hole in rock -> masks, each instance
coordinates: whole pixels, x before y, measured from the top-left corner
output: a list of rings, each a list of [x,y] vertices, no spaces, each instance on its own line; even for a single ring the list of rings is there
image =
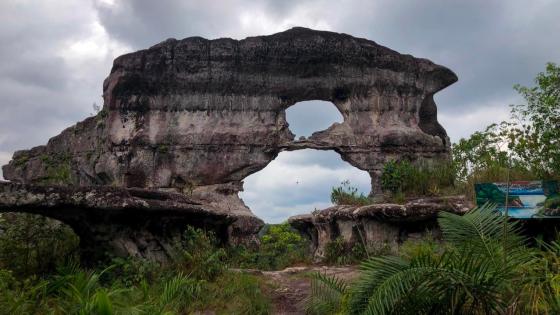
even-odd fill
[[[300,137],[307,137],[311,136],[313,132],[321,131],[326,129],[336,122],[341,123],[343,122],[343,116],[333,103],[326,101],[313,100],[299,102],[289,107],[286,111],[286,119],[289,125],[290,131],[296,135],[294,140],[299,140]]]
[[[24,213],[9,212],[0,214],[0,266],[11,270],[20,275],[38,274],[52,272],[58,267],[78,260],[78,248],[80,240],[71,227],[63,222],[40,215]]]
[[[359,170],[341,159],[340,155],[333,151],[323,151],[311,149],[281,152],[277,158],[260,171],[247,177],[244,181],[244,191],[240,193],[240,196],[255,215],[262,219],[267,223],[281,223],[294,215],[310,213],[315,209],[323,209],[332,205],[330,198],[332,188],[340,185],[343,181],[347,180],[363,194],[368,195],[370,191],[370,175],[365,171]]]

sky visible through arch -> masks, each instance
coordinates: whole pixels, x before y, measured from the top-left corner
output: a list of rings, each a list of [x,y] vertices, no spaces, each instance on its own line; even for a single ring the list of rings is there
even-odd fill
[[[1,0],[0,5],[0,134],[0,164],[7,163],[15,151],[46,143],[49,138],[92,113],[92,103],[101,104],[102,82],[109,72],[114,58],[125,53],[145,48],[171,37],[180,39],[191,36],[211,38],[228,37],[240,39],[250,36],[271,34],[296,26],[347,33],[357,37],[364,37],[403,53],[425,58],[448,67],[457,73],[460,81],[435,95],[439,120],[454,142],[487,125],[508,118],[508,104],[522,102],[512,87],[516,82],[527,86],[548,61],[560,63],[560,41],[555,38],[560,32],[560,1],[547,0],[471,1],[427,0],[350,0],[344,1],[324,0],[269,0],[259,1],[239,0],[217,1],[167,0],[88,0],[78,1],[56,0],[47,1]],[[302,153],[309,162],[316,158],[310,153]],[[301,168],[301,172],[316,172],[310,168]]]
[[[322,209],[331,206],[330,195],[332,187],[338,185],[347,179],[360,191],[367,195],[370,191],[370,177],[367,172],[357,169],[341,159],[340,155],[333,151],[324,151],[309,149],[295,151],[281,152],[277,158],[270,163],[262,170],[246,178],[244,182],[245,191],[239,195],[256,215],[268,223],[280,223],[284,221],[290,216],[300,214],[309,213],[315,209]]]

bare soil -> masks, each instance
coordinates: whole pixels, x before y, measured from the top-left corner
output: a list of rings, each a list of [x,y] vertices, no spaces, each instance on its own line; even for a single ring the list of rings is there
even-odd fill
[[[280,314],[284,315],[301,314],[305,314],[305,302],[311,291],[311,283],[310,274],[317,272],[329,275],[335,275],[342,279],[350,281],[354,279],[358,273],[358,266],[305,266],[303,267],[292,267],[277,271],[242,270],[245,272],[252,273],[264,278],[269,287],[266,293],[271,298],[272,304],[271,314]]]

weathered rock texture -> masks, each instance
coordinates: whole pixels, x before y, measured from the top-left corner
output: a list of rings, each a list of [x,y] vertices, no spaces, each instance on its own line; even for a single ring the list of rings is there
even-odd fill
[[[347,35],[299,28],[276,34],[236,40],[225,38],[212,40],[196,37],[181,40],[169,39],[150,48],[118,57],[103,87],[104,106],[100,113],[69,128],[50,140],[47,145],[15,153],[12,161],[3,168],[4,177],[14,182],[33,184],[56,184],[78,186],[104,185],[172,190],[185,193],[205,200],[216,207],[238,214],[239,219],[234,225],[231,240],[251,233],[259,227],[255,220],[245,221],[252,213],[237,196],[245,177],[263,168],[283,150],[310,148],[336,151],[353,166],[369,172],[372,177],[372,192],[379,191],[378,176],[384,162],[390,159],[446,159],[449,155],[449,141],[444,129],[438,124],[433,94],[458,80],[452,71],[427,60],[401,54],[368,40]],[[297,102],[307,100],[331,101],[342,113],[344,121],[303,140],[295,140],[285,119],[285,110]]]
[[[370,173],[375,182],[383,161],[393,158],[446,158],[449,153],[449,139],[437,120],[433,94],[456,81],[457,77],[452,71],[427,60],[401,54],[368,40],[347,35],[300,28],[293,29],[269,36],[252,37],[239,41],[227,38],[212,40],[195,37],[180,40],[170,39],[148,49],[121,56],[115,60],[111,73],[104,83],[104,105],[102,113],[65,130],[62,134],[51,139],[47,145],[16,153],[13,160],[3,169],[6,179],[22,182],[64,181],[80,185],[112,185],[130,187],[170,187],[184,189],[206,185],[238,183],[250,174],[262,169],[282,151],[308,148],[336,150],[349,163]],[[296,102],[315,99],[333,102],[343,115],[344,121],[306,139],[295,141],[285,118],[285,110]]]
[[[242,221],[258,226],[260,222],[254,223],[255,218],[249,215],[245,217],[188,197],[183,194],[133,188],[119,188],[102,186],[80,187],[52,186],[42,186],[0,182],[0,212],[24,212],[48,216],[68,224],[80,238],[80,245],[84,261],[95,262],[108,252],[122,256],[136,256],[158,261],[166,261],[172,251],[173,244],[187,225],[193,226],[212,231],[224,242],[228,241],[235,232],[233,228],[235,222]]]
[[[444,211],[459,214],[463,214],[473,207],[473,203],[462,196],[455,197],[435,197],[416,199],[402,205],[396,204],[375,204],[363,206],[335,206],[309,214],[294,216],[288,219],[289,224],[311,240],[315,258],[320,259],[325,256],[325,249],[328,243],[333,241],[340,237],[347,248],[351,248],[356,244],[364,244],[371,250],[388,249],[395,252],[399,244],[408,239],[419,239],[428,234],[439,239],[440,233],[437,223],[438,213]]]

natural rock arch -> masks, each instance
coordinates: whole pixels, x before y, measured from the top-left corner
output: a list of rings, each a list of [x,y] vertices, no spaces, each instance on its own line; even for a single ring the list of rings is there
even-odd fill
[[[391,159],[447,159],[449,155],[449,141],[444,129],[438,124],[433,94],[455,82],[457,78],[453,72],[428,60],[400,54],[369,40],[336,33],[294,28],[287,31],[267,36],[250,37],[242,40],[224,38],[209,40],[199,37],[192,37],[181,40],[169,39],[150,48],[118,57],[103,86],[104,108],[96,117],[88,118],[49,140],[47,145],[16,152],[9,164],[3,167],[4,177],[14,182],[33,184],[59,184],[77,186],[107,185],[177,191],[229,213],[237,218],[228,229],[230,241],[255,232],[262,224],[237,197],[245,177],[263,168],[283,150],[311,149],[334,150],[348,163],[369,173],[372,178],[372,192],[379,192],[379,175],[384,162]],[[285,119],[285,109],[299,101],[320,100],[332,102],[342,113],[345,122],[333,126],[302,141],[293,141]]]
[[[253,213],[268,223],[280,223],[286,221],[289,216],[302,214],[332,206],[330,198],[333,187],[340,186],[342,182],[347,181],[367,196],[371,180],[367,172],[359,170],[341,159],[339,154],[331,150],[325,150],[304,149],[293,151],[284,151],[274,160],[262,170],[247,177],[244,181],[244,191],[238,194]]]
[[[289,130],[295,135],[294,140],[302,140],[309,137],[314,133],[324,131],[333,125],[342,123],[344,118],[336,106],[330,102],[313,100],[307,101],[299,102],[289,107],[285,110],[286,116],[286,120],[289,125]]]

